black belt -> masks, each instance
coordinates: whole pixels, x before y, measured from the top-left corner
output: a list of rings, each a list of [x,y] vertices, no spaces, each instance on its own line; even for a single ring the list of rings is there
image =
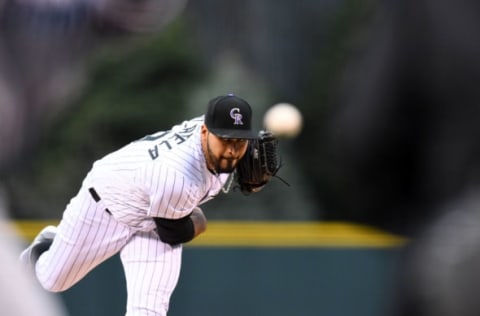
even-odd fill
[[[93,187],[92,187],[88,189],[89,192],[92,197],[97,204],[101,199],[97,192],[96,191]],[[105,208],[105,211],[109,214],[111,215],[111,213],[108,208]]]

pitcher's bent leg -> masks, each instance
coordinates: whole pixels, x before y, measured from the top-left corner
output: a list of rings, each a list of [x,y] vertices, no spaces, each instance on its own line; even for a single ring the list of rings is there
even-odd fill
[[[125,272],[127,287],[127,316],[166,316],[171,295],[177,284],[181,267],[182,249],[182,245],[171,246],[160,241],[156,232],[140,232],[133,236],[129,243],[125,246],[121,252],[121,258]]]
[[[41,255],[36,265],[36,275],[41,285],[47,290],[54,292],[64,291],[72,286],[85,276],[91,270],[102,262],[120,251],[133,233],[126,225],[119,223],[98,204],[92,198],[83,187],[75,198],[71,200],[65,211],[50,249]]]

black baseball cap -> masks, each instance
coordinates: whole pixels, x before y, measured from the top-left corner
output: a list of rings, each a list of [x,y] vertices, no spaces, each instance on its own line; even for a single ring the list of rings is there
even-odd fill
[[[244,100],[232,94],[230,94],[223,96],[219,96],[209,101],[208,108],[205,117],[205,123],[209,131],[219,137],[224,138],[249,139],[253,139],[257,137],[257,135],[252,129],[252,110],[249,104]]]

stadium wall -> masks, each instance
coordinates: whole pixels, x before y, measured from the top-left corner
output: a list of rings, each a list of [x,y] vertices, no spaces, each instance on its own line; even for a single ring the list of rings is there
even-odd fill
[[[169,316],[195,315],[200,316],[243,316],[248,315],[271,316],[303,316],[316,315],[339,316],[384,316],[394,295],[395,277],[399,256],[406,240],[369,227],[347,223],[299,222],[220,222],[210,222],[207,233],[184,247],[182,272],[178,285],[172,297]],[[119,257],[115,256],[97,268],[71,289],[59,295],[72,316],[124,316],[126,297],[125,282]],[[41,221],[16,222],[20,235],[28,241],[45,225],[56,223]]]

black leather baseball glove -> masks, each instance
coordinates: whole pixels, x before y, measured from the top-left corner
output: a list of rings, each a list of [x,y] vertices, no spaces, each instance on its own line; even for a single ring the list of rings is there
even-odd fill
[[[278,141],[272,133],[267,131],[260,131],[258,138],[249,141],[249,144],[245,155],[239,162],[236,168],[235,179],[243,193],[248,194],[260,191],[276,174],[281,167],[281,163],[278,155],[277,148]]]

